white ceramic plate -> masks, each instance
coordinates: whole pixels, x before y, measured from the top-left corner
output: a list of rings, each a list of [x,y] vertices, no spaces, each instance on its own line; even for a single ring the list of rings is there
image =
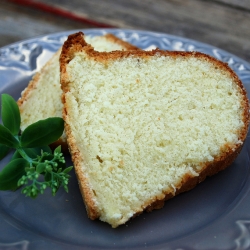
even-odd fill
[[[248,137],[241,153],[236,160],[228,169],[208,179],[189,192],[180,195],[166,202],[163,209],[143,214],[116,229],[112,229],[108,224],[98,221],[91,221],[87,217],[74,173],[70,181],[68,194],[61,189],[54,198],[48,192],[34,200],[25,197],[19,192],[0,192],[0,249],[42,250],[47,249],[73,250],[122,249],[181,250],[219,249],[242,250],[250,248],[250,180],[249,176],[250,164],[249,156],[250,148],[250,138]],[[70,31],[40,37],[16,43],[0,49],[0,94],[8,93],[17,99],[35,72],[39,70],[48,59],[62,44],[68,35],[77,31]],[[151,49],[156,47],[167,50],[200,51],[211,55],[227,63],[239,76],[250,94],[250,64],[229,53],[211,46],[194,41],[161,33],[131,30],[111,29],[91,29],[82,31],[91,36],[111,33],[143,49]],[[0,162],[0,170],[3,168],[8,158]],[[67,163],[71,164],[69,158]]]

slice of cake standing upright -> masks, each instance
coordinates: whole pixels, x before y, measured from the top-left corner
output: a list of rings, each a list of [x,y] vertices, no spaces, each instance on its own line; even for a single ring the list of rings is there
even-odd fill
[[[163,206],[164,201],[180,193],[191,189],[206,178],[228,167],[239,154],[247,134],[249,119],[249,106],[245,89],[236,74],[225,64],[207,55],[196,52],[174,52],[157,50],[151,51],[116,51],[108,53],[95,51],[91,46],[87,44],[81,32],[70,36],[63,46],[60,59],[64,109],[63,115],[67,137],[82,195],[85,203],[89,218],[94,219],[98,218],[116,227],[145,210],[149,211]]]

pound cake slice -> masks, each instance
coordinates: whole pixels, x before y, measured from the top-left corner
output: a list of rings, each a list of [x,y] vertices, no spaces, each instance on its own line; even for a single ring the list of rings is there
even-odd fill
[[[157,50],[151,51],[130,51],[98,52],[85,42],[83,34],[80,32],[70,36],[64,44],[60,58],[61,74],[61,83],[64,94],[62,99],[64,104],[63,117],[65,121],[65,129],[76,173],[89,218],[102,220],[111,224],[115,228],[145,210],[149,211],[163,207],[164,201],[182,192],[190,190],[207,177],[213,175],[229,166],[239,153],[247,134],[249,119],[249,106],[245,89],[236,74],[225,64],[207,55],[196,52],[174,52]]]
[[[22,92],[21,97],[18,101],[18,103],[21,115],[21,130],[23,130],[28,126],[33,123],[39,120],[44,119],[51,117],[62,117],[62,105],[61,98],[62,92],[60,84],[60,73],[59,58],[61,51],[61,47],[37,74],[32,79],[26,89]],[[111,34],[107,34],[102,36],[94,36],[96,37],[85,36],[86,41],[92,45],[96,50],[101,51],[124,50],[134,50],[138,49],[138,48],[122,40]],[[61,139],[53,146],[57,146],[58,144],[62,144],[64,151],[67,150],[67,146],[65,134],[61,137]]]

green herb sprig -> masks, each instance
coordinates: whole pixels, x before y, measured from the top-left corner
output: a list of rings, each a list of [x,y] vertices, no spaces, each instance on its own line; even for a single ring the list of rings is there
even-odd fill
[[[49,145],[59,139],[63,132],[64,128],[64,123],[62,118],[56,117],[41,120],[30,125],[20,134],[20,130],[21,118],[19,108],[16,102],[10,95],[2,94],[2,106],[1,111],[3,124],[0,124],[0,161],[14,148],[14,152],[10,161],[2,170],[0,173],[0,190],[10,190],[14,191],[23,186],[22,193],[32,198],[36,198],[39,194],[43,194],[45,189],[50,187],[51,189],[53,197],[61,186],[68,192],[68,183],[70,175],[68,174],[71,170],[72,166],[67,168],[63,154],[61,152],[61,146],[57,147],[53,153],[48,145]]]

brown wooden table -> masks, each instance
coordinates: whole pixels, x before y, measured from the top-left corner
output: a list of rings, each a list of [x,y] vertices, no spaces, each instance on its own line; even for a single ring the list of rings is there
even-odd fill
[[[129,28],[162,32],[193,39],[213,45],[232,53],[250,62],[250,0],[206,0],[158,0],[154,1],[150,0],[104,0],[93,0],[89,1],[85,0],[56,0],[52,1],[48,0],[0,0],[0,47],[17,41],[45,34],[74,29],[105,27]]]

